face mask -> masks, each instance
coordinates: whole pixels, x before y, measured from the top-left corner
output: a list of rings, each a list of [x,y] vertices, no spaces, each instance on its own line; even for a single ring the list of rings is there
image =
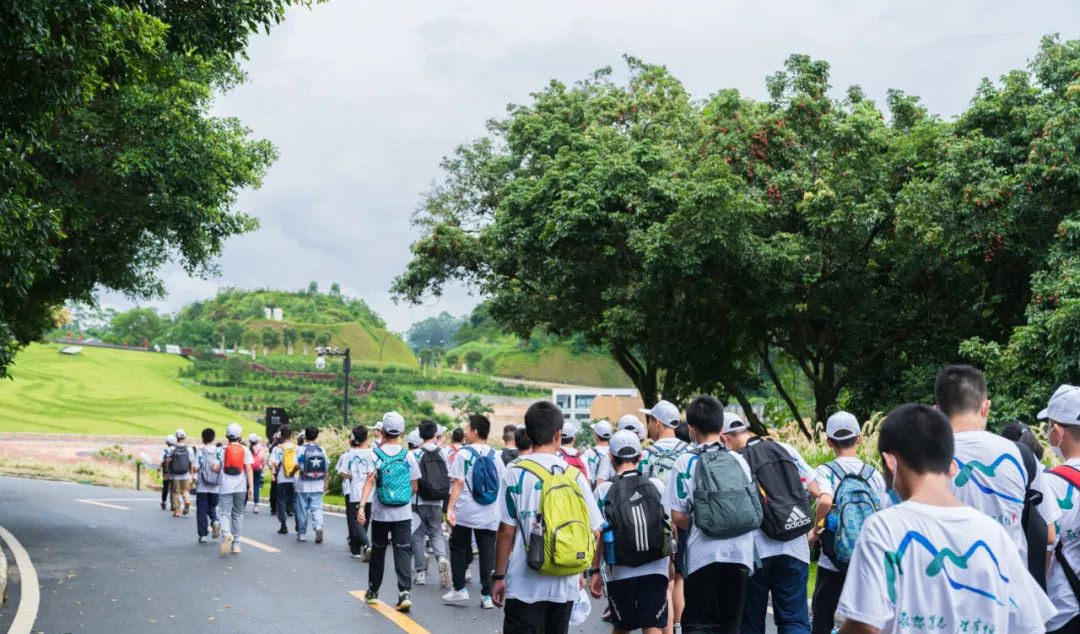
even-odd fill
[[[1064,456],[1063,452],[1059,446],[1060,442],[1060,438],[1058,444],[1053,444],[1048,437],[1049,447],[1052,453],[1060,460],[1064,460]]]

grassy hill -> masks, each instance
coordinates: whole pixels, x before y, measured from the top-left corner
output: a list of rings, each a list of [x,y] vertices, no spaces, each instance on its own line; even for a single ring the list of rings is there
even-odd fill
[[[0,431],[142,435],[164,435],[182,426],[192,435],[207,424],[219,428],[238,418],[237,414],[177,381],[179,370],[191,364],[185,359],[172,355],[84,347],[81,354],[73,356],[58,354],[62,346],[53,344],[34,344],[20,352],[11,371],[13,380],[0,382]]]
[[[245,329],[261,332],[263,328],[268,327],[281,331],[286,327],[300,331],[310,329],[317,333],[326,331],[332,335],[330,345],[350,349],[350,356],[357,361],[365,361],[395,364],[411,367],[419,367],[419,363],[412,351],[404,341],[394,333],[368,323],[347,322],[327,324],[286,321],[278,322],[262,319],[249,321]],[[284,355],[286,351],[285,345],[281,345],[271,350],[271,354]],[[303,351],[302,342],[298,342],[293,349],[294,355],[301,355]],[[314,358],[314,351],[309,349],[309,356]],[[262,345],[257,352],[262,353]]]
[[[468,342],[450,350],[462,359],[470,351],[478,351],[486,358],[494,361],[494,374],[498,376],[584,385],[611,387],[632,387],[632,383],[610,356],[599,351],[588,349],[576,352],[568,342],[545,341],[538,349],[528,346],[522,347],[518,339],[511,336],[501,336],[497,338]]]

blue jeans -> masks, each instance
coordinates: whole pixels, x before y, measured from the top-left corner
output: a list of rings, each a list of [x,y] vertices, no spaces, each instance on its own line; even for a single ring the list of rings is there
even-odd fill
[[[196,492],[196,509],[197,531],[199,537],[207,536],[210,533],[208,529],[210,522],[214,522],[219,520],[218,512],[219,496],[217,493]]]
[[[315,530],[323,529],[323,511],[322,507],[323,495],[323,491],[309,493],[297,492],[297,505],[296,514],[298,526],[297,527],[298,534],[302,535],[306,534],[309,520],[310,520]]]
[[[253,504],[257,506],[260,500],[260,492],[263,481],[263,474],[262,470],[253,470],[253,485],[254,489],[252,495]]]
[[[771,592],[773,614],[778,634],[811,634],[807,600],[808,564],[787,555],[779,555],[761,560],[761,565],[749,579],[741,629],[741,634],[764,634],[769,595]]]

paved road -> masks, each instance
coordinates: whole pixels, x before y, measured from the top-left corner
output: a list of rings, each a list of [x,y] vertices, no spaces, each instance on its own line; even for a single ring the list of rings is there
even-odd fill
[[[244,535],[277,552],[268,552],[244,543],[242,555],[221,558],[216,544],[198,545],[193,514],[177,520],[158,508],[159,495],[79,484],[0,477],[0,525],[8,529],[29,552],[40,580],[41,604],[34,631],[47,633],[88,632],[201,632],[281,634],[309,631],[331,634],[361,631],[376,634],[468,632],[472,634],[497,634],[501,629],[501,610],[480,610],[475,603],[452,605],[441,604],[438,584],[414,588],[411,621],[397,623],[350,594],[367,588],[367,565],[347,557],[345,518],[328,514],[326,544],[297,543],[294,536],[276,535],[277,521],[264,512],[245,515]],[[597,603],[588,622],[570,632],[597,634],[611,630],[599,620],[600,608]],[[392,557],[388,558],[382,598],[391,604],[396,597]],[[17,592],[0,614],[0,631],[6,631],[18,600]],[[469,589],[476,596],[480,589],[474,582]]]

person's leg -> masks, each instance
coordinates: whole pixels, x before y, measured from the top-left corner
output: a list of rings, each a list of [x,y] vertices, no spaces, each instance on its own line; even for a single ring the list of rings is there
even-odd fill
[[[170,492],[171,486],[171,481],[163,477],[162,483],[161,494],[161,505],[164,510]]]
[[[452,584],[454,590],[463,590],[466,584],[465,574],[468,564],[467,552],[471,549],[472,529],[459,525],[452,527],[450,538],[450,545]]]
[[[431,549],[437,561],[447,558],[448,554],[446,540],[442,530],[442,519],[443,515],[441,506],[437,505],[424,505],[420,507],[422,510],[421,517],[430,538]]]
[[[197,533],[198,537],[205,537],[209,534],[208,505],[208,493],[197,492],[196,497],[196,515]]]
[[[845,579],[845,575],[835,571],[825,569],[818,566],[815,587],[812,602],[812,610],[813,614],[812,627],[813,634],[830,634],[834,626],[835,614]]]
[[[169,490],[169,502],[171,511],[175,514],[179,511],[180,503],[180,498],[179,481],[173,480],[168,480]]]
[[[411,591],[412,581],[411,565],[412,561],[411,526],[411,520],[403,520],[398,522],[394,522],[391,527],[393,544],[395,569],[399,591]]]
[[[218,510],[220,502],[220,495],[217,493],[208,493],[207,497],[209,509],[208,514],[211,523],[219,522],[220,518]]]
[[[233,496],[229,494],[221,494],[219,497],[219,509],[221,520],[221,529],[223,535],[232,535],[232,525],[233,517],[232,512]]]
[[[543,634],[568,634],[569,626],[569,622],[572,614],[573,602],[560,603],[548,602],[542,602],[544,613],[544,622],[546,627],[542,630]]]
[[[298,536],[306,536],[308,524],[308,517],[312,494],[305,492],[297,492],[297,504],[295,514],[297,526],[297,532]]]
[[[288,488],[288,485],[284,483],[278,483],[276,489],[277,487],[277,515],[282,529],[287,529]]]
[[[504,609],[503,634],[546,634],[543,616],[544,612],[540,604],[527,603],[516,599],[508,598],[505,602]]]
[[[807,604],[807,588],[809,564],[787,555],[768,558],[770,562],[770,587],[774,620],[779,634],[810,634],[811,630]],[[748,583],[753,586],[753,576]]]
[[[252,493],[253,506],[257,507],[260,500],[260,493],[263,481],[263,474],[262,470],[253,471],[253,483],[254,489]]]
[[[275,479],[272,479],[270,483],[269,496],[268,503],[269,501],[270,513],[272,515],[277,515],[277,483]]]
[[[181,481],[182,485],[181,490],[181,495],[183,503],[183,512],[185,515],[189,511],[191,502],[190,497],[191,488],[192,484],[190,480]]]
[[[246,504],[247,493],[245,491],[228,494],[233,498],[231,508],[230,529],[233,536],[238,538],[241,534],[243,525],[243,517]]]
[[[317,491],[310,494],[308,517],[314,528],[316,533],[316,542],[321,544],[324,524],[323,499],[324,495],[323,491]]]
[[[377,594],[383,580],[385,564],[385,555],[389,537],[391,524],[374,520],[370,522],[371,530],[371,557],[369,567],[369,589]]]
[[[289,482],[286,488],[288,495],[287,513],[291,516],[295,516],[297,501],[297,492],[295,482]]]
[[[714,563],[698,569],[686,577],[684,586],[685,594],[685,605],[681,621],[683,634],[693,634],[699,632],[711,634],[733,634],[738,631],[741,623],[743,606],[746,600],[747,570],[742,565],[726,563]]]
[[[674,558],[675,575],[672,587],[672,599],[673,623],[681,623],[682,614],[685,606],[684,591],[687,568],[688,530],[677,529],[677,551]]]
[[[772,573],[776,557],[769,557],[761,560],[761,565],[750,578],[748,583],[746,601],[743,612],[740,634],[765,634],[765,628],[766,616],[768,608],[770,588],[773,584]]]
[[[417,506],[417,511],[421,521],[411,536],[411,544],[413,559],[413,565],[416,573],[422,572],[426,572],[424,546],[428,534],[426,524],[422,512],[423,506]]]
[[[474,532],[476,541],[478,546],[480,571],[481,596],[490,596],[492,591],[492,581],[491,576],[495,563],[495,550],[496,532],[492,530],[476,529]]]
[[[355,555],[360,554],[362,545],[359,536],[361,532],[359,523],[356,518],[359,508],[359,502],[347,501],[346,508],[346,521],[350,554]]]
[[[635,625],[648,634],[657,634],[667,627],[669,620],[669,609],[667,597],[668,577],[664,575],[650,575],[638,578]]]

